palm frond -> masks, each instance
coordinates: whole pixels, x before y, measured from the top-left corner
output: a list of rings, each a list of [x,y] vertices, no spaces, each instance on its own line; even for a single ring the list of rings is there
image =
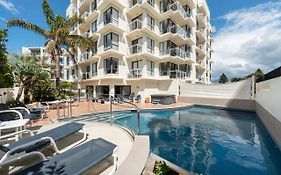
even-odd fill
[[[55,15],[50,6],[47,0],[43,0],[42,2],[42,6],[43,10],[46,20],[47,24],[51,27],[55,19]]]
[[[66,20],[65,25],[64,27],[69,28],[70,28],[76,25],[76,24],[80,24],[80,23],[84,22],[83,18],[80,17],[76,15],[75,15],[70,18]]]
[[[14,27],[14,26],[22,28],[28,30],[33,31],[35,33],[45,36],[46,38],[49,37],[49,32],[40,27],[29,22],[25,21],[21,19],[10,19],[12,20],[8,20],[7,25],[7,27]]]

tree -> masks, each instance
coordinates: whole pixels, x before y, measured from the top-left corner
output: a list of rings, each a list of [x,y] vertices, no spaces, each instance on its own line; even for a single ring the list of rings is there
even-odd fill
[[[261,69],[257,69],[254,73],[249,74],[247,77],[248,78],[252,77],[254,75],[256,78],[257,79],[263,76],[264,74],[262,70]]]
[[[59,93],[60,81],[60,68],[59,59],[62,54],[62,48],[65,48],[72,56],[73,59],[76,51],[75,49],[78,45],[78,47],[85,47],[88,52],[92,47],[93,39],[92,37],[86,38],[79,35],[71,35],[69,29],[77,25],[78,24],[83,22],[83,19],[75,15],[70,18],[66,19],[66,18],[60,15],[55,15],[49,4],[47,0],[42,0],[42,6],[47,25],[48,25],[48,29],[45,29],[39,26],[26,21],[21,19],[12,19],[7,22],[8,27],[20,27],[27,30],[32,31],[37,34],[44,36],[47,40],[46,44],[45,42],[47,52],[51,55],[52,61],[56,66],[56,87]]]
[[[244,80],[244,78],[236,77],[235,77],[231,79],[231,82],[240,82],[238,81]]]
[[[49,73],[45,70],[44,70],[40,64],[40,62],[36,57],[26,56],[28,57],[23,56],[19,57],[17,61],[13,67],[14,72],[16,80],[19,84],[20,85],[18,93],[16,99],[18,102],[25,88],[28,92],[29,91],[33,88],[32,87],[37,85],[41,83],[45,83],[45,79],[49,76]]]
[[[12,87],[14,83],[12,70],[11,65],[8,64],[7,56],[6,45],[5,45],[7,41],[7,30],[0,30],[0,71],[0,88],[8,88]]]
[[[228,82],[229,81],[227,76],[223,73],[220,77],[219,83],[223,83],[224,84]]]

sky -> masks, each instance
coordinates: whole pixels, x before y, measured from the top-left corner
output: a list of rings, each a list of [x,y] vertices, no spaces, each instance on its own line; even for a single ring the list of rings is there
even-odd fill
[[[261,68],[264,72],[268,72],[273,69],[279,67],[281,63],[281,0],[207,0],[211,13],[211,24],[216,27],[217,32],[213,34],[214,41],[213,46],[214,52],[212,58],[214,62],[213,67],[213,79],[217,80],[223,72],[229,77],[234,77],[243,76],[255,71],[256,69]],[[46,28],[45,22],[41,6],[41,0],[0,0],[0,28],[6,28],[6,20],[13,18],[19,18],[27,20],[42,27]],[[22,46],[42,46],[46,40],[42,37],[36,34],[17,28],[9,28],[7,48],[9,53],[13,53],[20,52]],[[68,5],[70,0],[48,0],[56,14],[65,15],[65,11]]]

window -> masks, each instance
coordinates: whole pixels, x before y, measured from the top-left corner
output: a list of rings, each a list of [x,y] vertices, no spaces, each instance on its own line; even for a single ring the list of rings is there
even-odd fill
[[[160,3],[160,12],[162,13],[167,11],[168,10],[168,6],[173,3],[172,0],[161,0]]]
[[[153,7],[154,7],[155,1],[156,0],[147,0],[148,3]]]
[[[118,24],[119,14],[118,10],[114,9],[116,8],[111,7],[109,8],[104,12],[103,17],[104,25],[109,24],[107,23],[111,23]]]
[[[155,41],[150,38],[147,38],[147,51],[150,53],[154,53],[155,43]]]
[[[97,53],[97,41],[94,41],[93,45],[92,54],[92,55],[96,55]]]
[[[91,12],[95,11],[97,8],[97,1],[95,0],[93,0],[91,4]]]
[[[97,21],[96,19],[93,23],[92,21],[91,28],[92,33],[95,33],[97,30]]]
[[[97,76],[97,62],[93,62],[95,63],[92,63],[92,76]]]
[[[148,15],[147,20],[147,25],[150,30],[154,31],[155,21],[154,17],[153,19],[150,15]]]
[[[148,61],[147,64],[147,71],[148,75],[154,75],[154,73],[155,63],[152,61]]]
[[[69,80],[69,70],[67,70],[67,80]]]
[[[104,66],[105,74],[117,74],[118,72],[118,66],[119,62],[118,64],[119,60],[116,58],[111,57],[104,60]]]
[[[70,64],[70,59],[71,58],[67,57],[67,66],[71,65]]]
[[[163,34],[169,32],[170,32],[170,30],[172,26],[175,26],[175,24],[172,20],[168,18],[169,19],[166,19],[160,22],[160,33]]]
[[[171,49],[178,47],[177,46],[177,45],[171,41],[169,40],[161,42],[160,43],[160,53],[161,55],[168,54],[175,54],[169,51],[176,51]]]
[[[107,50],[112,48],[113,49],[118,50],[119,46],[119,36],[117,34],[113,33],[108,33],[108,34],[104,36],[104,50]]]

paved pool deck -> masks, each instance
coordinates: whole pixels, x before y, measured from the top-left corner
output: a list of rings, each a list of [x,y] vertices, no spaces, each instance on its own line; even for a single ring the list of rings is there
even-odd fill
[[[99,103],[94,103],[86,101],[82,101],[80,102],[74,102],[72,105],[72,116],[78,116],[83,114],[92,113],[109,112],[110,110],[110,104],[108,103],[103,104]],[[190,103],[186,103],[179,102],[169,105],[154,104],[148,103],[133,103],[136,105],[141,109],[162,109],[180,107],[191,105]],[[42,126],[48,124],[57,123],[58,121],[57,113],[57,109],[50,109],[47,113],[47,117],[43,119],[37,121],[33,123],[33,126]],[[113,104],[113,111],[118,111],[134,109],[132,105],[125,103],[121,103],[123,104]],[[60,115],[63,115],[65,109],[65,113],[67,116],[68,112],[67,108],[61,108],[59,111],[60,111]]]

